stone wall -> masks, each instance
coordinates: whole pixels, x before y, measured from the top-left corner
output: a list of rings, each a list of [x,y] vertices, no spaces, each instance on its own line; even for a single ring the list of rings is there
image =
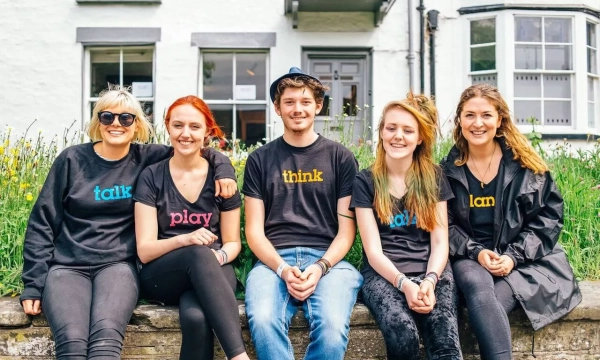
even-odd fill
[[[515,360],[532,359],[541,360],[559,359],[576,360],[600,359],[600,282],[582,282],[583,302],[571,313],[559,321],[537,332],[533,332],[523,312],[517,311],[510,316]],[[150,305],[139,305],[135,311],[127,330],[123,355],[123,359],[177,359],[181,337],[179,329],[178,313],[176,308]],[[0,359],[45,360],[53,358],[53,344],[50,331],[43,315],[31,318],[24,314],[16,298],[2,298],[0,302]],[[349,346],[346,359],[350,360],[367,359],[385,359],[385,348],[381,334],[364,304],[357,304],[352,314]],[[308,343],[306,324],[301,311],[293,319],[290,335],[299,359]],[[461,340],[465,359],[478,359],[476,342],[468,327],[464,312],[460,320]],[[241,324],[244,328],[244,337],[251,357],[255,356],[250,340],[243,304],[239,306]],[[224,359],[225,356],[217,344],[216,359]]]

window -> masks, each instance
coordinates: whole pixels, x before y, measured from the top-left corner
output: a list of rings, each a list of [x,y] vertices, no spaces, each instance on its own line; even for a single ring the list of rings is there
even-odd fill
[[[587,21],[586,26],[587,56],[588,89],[588,128],[596,128],[596,119],[598,106],[597,102],[598,86],[598,69],[597,46],[597,42],[596,33],[597,25]]]
[[[154,73],[153,69],[154,47],[118,47],[116,48],[89,48],[89,54],[90,64],[89,97],[90,113],[102,91],[107,89],[109,84],[118,84],[126,87],[130,87],[130,91],[142,104],[144,110],[150,121],[153,121],[154,105]]]
[[[230,52],[202,51],[202,96],[212,110],[216,120],[223,130],[228,139],[239,139],[247,145],[252,145],[267,139],[266,122],[268,98],[267,75],[267,52],[249,52],[238,51]]]
[[[534,116],[542,125],[559,126],[572,126],[572,108],[573,66],[572,19],[567,17],[535,17],[515,16],[514,21],[515,60],[514,85],[514,111],[517,124],[528,124],[527,119]]]
[[[472,84],[483,83],[487,83],[497,87],[496,52],[496,18],[489,19],[470,20],[470,76]]]

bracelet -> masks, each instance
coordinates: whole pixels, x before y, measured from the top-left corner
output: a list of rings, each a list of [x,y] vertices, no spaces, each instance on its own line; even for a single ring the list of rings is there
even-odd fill
[[[430,278],[433,280],[434,285],[436,285],[439,280],[438,274],[435,272],[430,272],[426,274],[425,278],[429,277]]]
[[[227,253],[223,250],[221,249],[216,250],[216,252],[220,254],[222,259],[222,265],[227,264],[228,262],[228,257]]]
[[[411,281],[407,278],[409,277],[404,276],[400,278],[399,283],[397,288],[400,292],[404,293],[404,290],[403,292],[402,288],[404,281],[408,280]]]
[[[329,261],[323,258],[322,258],[318,260],[314,263],[322,265],[324,271],[322,275],[323,276],[327,274],[330,270],[332,266],[331,265]]]
[[[398,288],[399,280],[400,279],[406,276],[402,273],[398,273],[395,277],[393,282],[393,286],[397,288]]]
[[[287,267],[291,266],[285,262],[282,262],[278,267],[276,271],[277,275],[281,278],[283,270]]]
[[[432,282],[434,286],[438,284],[439,278],[436,272],[432,271],[426,274],[423,280],[427,279],[431,279],[431,283]]]
[[[435,290],[436,284],[436,283],[432,276],[427,276],[422,280],[425,281],[427,280],[432,283]]]
[[[322,272],[322,276],[324,275],[326,271],[325,266],[321,263],[323,262],[315,262],[314,264],[318,266],[321,270]]]

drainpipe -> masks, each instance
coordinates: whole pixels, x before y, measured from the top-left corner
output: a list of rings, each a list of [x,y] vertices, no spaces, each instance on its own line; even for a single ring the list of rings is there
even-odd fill
[[[432,98],[435,98],[435,94],[436,90],[435,85],[435,32],[438,28],[438,19],[439,11],[435,10],[431,10],[427,13],[428,19],[429,44],[430,56],[430,94]]]
[[[420,0],[420,4],[417,9],[419,12],[419,23],[420,47],[419,51],[420,61],[420,93],[424,93],[425,83],[425,43],[424,30],[425,32],[424,23],[424,11],[425,9],[424,4],[424,0]]]
[[[409,73],[409,88],[411,92],[413,91],[414,79],[414,52],[413,29],[413,0],[408,0],[408,54],[406,58],[408,63]]]

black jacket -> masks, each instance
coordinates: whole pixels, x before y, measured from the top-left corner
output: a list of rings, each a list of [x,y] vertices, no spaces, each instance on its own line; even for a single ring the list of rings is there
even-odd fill
[[[549,172],[535,175],[531,170],[523,168],[518,161],[513,160],[513,152],[500,140],[503,156],[497,177],[502,181],[496,192],[497,205],[494,211],[494,249],[497,253],[510,256],[515,262],[514,270],[505,278],[528,317],[534,329],[538,330],[565,315],[581,302],[581,294],[571,267],[561,246],[557,243],[563,224],[563,199]],[[454,146],[441,164],[456,198],[448,201],[450,257],[456,258],[469,258],[477,261],[477,257],[483,246],[474,239],[469,220],[469,202],[468,183],[463,165],[458,167],[453,163],[459,156],[459,150]]]

